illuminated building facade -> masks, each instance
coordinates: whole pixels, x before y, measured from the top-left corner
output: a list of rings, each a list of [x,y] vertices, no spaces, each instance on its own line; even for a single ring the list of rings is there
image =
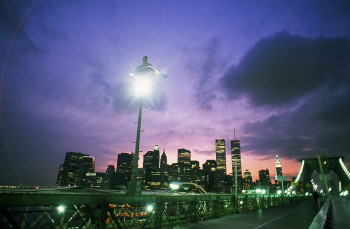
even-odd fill
[[[179,163],[174,163],[170,165],[169,166],[169,170],[168,168],[169,176],[169,181],[180,181],[179,175],[180,173],[180,168]]]
[[[243,182],[242,173],[241,158],[240,145],[240,141],[238,140],[232,140],[231,143],[231,148],[232,164],[233,182],[234,187],[235,185],[235,165],[237,165],[237,190],[240,191],[242,190]],[[235,190],[235,187],[234,188]]]
[[[57,180],[56,185],[59,186],[74,186],[78,185],[79,174],[83,159],[84,156],[88,156],[90,155],[80,153],[72,152],[67,152],[65,156],[65,160],[63,164],[61,165],[60,166]]]
[[[276,169],[276,176],[282,176],[282,168],[280,160],[277,154],[276,157],[275,165]]]
[[[251,172],[249,170],[245,170],[243,174],[243,189],[248,190],[252,188],[252,179]]]
[[[144,188],[149,190],[160,189],[161,185],[161,171],[159,167],[160,161],[160,155],[159,148],[158,144],[156,144],[153,151],[149,151],[144,155],[143,168],[146,169],[145,174],[145,184]]]
[[[200,172],[199,161],[190,161],[190,167],[189,174],[190,172],[189,176],[190,182],[191,182],[195,183],[200,184],[201,182]]]
[[[187,162],[189,163],[191,160],[191,154],[190,150],[185,149],[181,148],[183,149],[178,149],[178,163]]]
[[[223,186],[225,181],[226,169],[226,155],[225,144],[225,140],[223,139],[216,139],[216,159],[217,181],[219,186]]]

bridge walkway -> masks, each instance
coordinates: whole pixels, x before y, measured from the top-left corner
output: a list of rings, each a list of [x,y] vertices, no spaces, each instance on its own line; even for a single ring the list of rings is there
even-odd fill
[[[239,214],[232,215],[187,225],[181,225],[174,228],[179,229],[190,229],[223,228],[227,229],[231,228],[246,229],[276,229],[285,228],[283,229],[307,228],[311,225],[314,219],[322,207],[325,200],[319,199],[319,203],[317,205],[312,198],[299,203],[293,203],[288,205],[265,209],[257,211]]]

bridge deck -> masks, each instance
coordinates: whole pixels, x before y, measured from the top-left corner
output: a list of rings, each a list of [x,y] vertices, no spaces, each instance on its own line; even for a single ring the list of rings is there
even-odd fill
[[[295,203],[284,206],[270,208],[253,212],[250,212],[236,215],[232,215],[197,223],[188,225],[183,225],[175,227],[177,229],[194,229],[217,228],[238,228],[242,229],[249,228],[267,228],[271,229],[284,228],[289,228],[293,229],[298,228],[308,228],[317,214],[321,208],[321,204],[316,204],[313,199],[309,199],[300,203]]]

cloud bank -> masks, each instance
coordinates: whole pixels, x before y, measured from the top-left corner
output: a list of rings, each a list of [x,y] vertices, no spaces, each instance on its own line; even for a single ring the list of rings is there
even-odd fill
[[[323,153],[337,155],[343,155],[349,151],[350,147],[348,141],[350,134],[348,130],[350,126],[350,43],[348,39],[342,37],[330,38],[320,37],[313,39],[290,35],[286,32],[280,32],[271,37],[262,39],[244,56],[239,64],[232,66],[221,79],[221,85],[228,99],[235,100],[246,97],[251,105],[267,112],[271,112],[269,116],[262,120],[249,122],[244,125],[244,139],[248,151],[261,154],[270,154],[279,153],[296,158],[305,157],[312,157],[318,153]]]

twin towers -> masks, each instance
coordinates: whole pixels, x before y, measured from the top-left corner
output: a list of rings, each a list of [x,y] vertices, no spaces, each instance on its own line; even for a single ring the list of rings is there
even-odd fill
[[[241,160],[240,145],[240,141],[238,140],[232,140],[231,143],[231,152],[232,166],[233,180],[233,184],[235,187],[237,183],[238,189],[239,190],[241,190],[243,185],[242,170]],[[218,181],[218,185],[220,186],[224,186],[225,178],[226,172],[227,174],[226,165],[226,150],[225,139],[216,139],[216,165]],[[237,181],[236,179],[237,176]]]

